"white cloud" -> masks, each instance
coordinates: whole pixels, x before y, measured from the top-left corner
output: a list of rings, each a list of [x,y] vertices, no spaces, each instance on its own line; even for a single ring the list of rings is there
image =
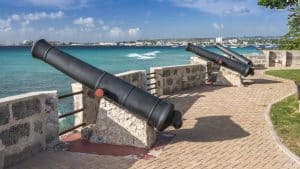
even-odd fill
[[[30,21],[28,20],[26,20],[22,22],[21,23],[22,28],[23,28],[30,24]]]
[[[119,37],[123,35],[123,30],[121,28],[117,27],[113,27],[109,32],[109,35],[114,38],[115,38]]]
[[[131,37],[137,37],[140,33],[140,28],[130,28],[128,31],[128,35]]]
[[[102,29],[105,31],[109,30],[111,28],[109,26],[105,25],[101,27],[103,28]]]
[[[187,8],[194,9],[207,13],[218,15],[242,14],[243,14],[251,12],[249,7],[257,8],[257,2],[254,3],[254,0],[239,0],[241,1],[235,0],[226,0],[226,2],[223,1],[225,0],[163,0],[169,2],[176,6],[181,7]]]
[[[25,0],[25,2],[29,3],[35,6],[53,7],[63,9],[76,9],[80,8],[87,7],[88,1],[89,0]]]
[[[6,32],[12,30],[12,26],[11,26],[14,22],[20,25],[21,25],[21,29],[23,29],[23,30],[29,25],[31,21],[35,21],[45,19],[59,19],[63,17],[64,15],[65,14],[61,11],[57,11],[59,12],[53,12],[49,13],[45,12],[27,13],[23,14],[13,14],[9,16],[6,20],[0,19],[0,31],[4,31]]]
[[[224,25],[222,24],[214,23],[213,26],[214,29],[219,30],[224,29]]]
[[[17,21],[21,19],[21,16],[17,14],[14,14],[10,16],[11,19]]]
[[[43,12],[31,13],[25,14],[24,13],[22,17],[26,20],[32,21],[44,19],[59,19],[63,17],[64,16],[64,12],[60,11],[56,12],[53,12],[49,13]]]
[[[84,18],[80,17],[80,18],[74,20],[73,23],[77,25],[80,25],[81,26],[90,28],[95,26],[94,21],[95,20],[91,17]]]
[[[99,18],[98,23],[101,25],[105,24],[104,23],[104,21],[100,19]]]
[[[7,32],[11,30],[12,29],[11,26],[11,20],[10,19],[4,20],[0,19],[0,32]]]
[[[249,9],[244,6],[232,6],[234,7],[230,9],[229,13],[249,13],[250,11],[250,9]]]

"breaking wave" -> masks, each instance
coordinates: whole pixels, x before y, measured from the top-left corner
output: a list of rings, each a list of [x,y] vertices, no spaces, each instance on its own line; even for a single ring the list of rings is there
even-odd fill
[[[156,58],[157,54],[161,52],[159,51],[152,51],[154,52],[149,52],[141,54],[137,53],[130,53],[126,56],[129,57],[138,59],[142,59],[144,60],[148,59],[152,59]]]

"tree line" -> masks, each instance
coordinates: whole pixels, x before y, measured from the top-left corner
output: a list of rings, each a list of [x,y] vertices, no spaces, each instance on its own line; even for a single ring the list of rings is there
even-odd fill
[[[282,38],[280,42],[280,49],[285,49],[290,50],[295,49],[300,50],[300,0],[258,0],[258,5],[264,6],[268,8],[275,9],[288,9],[290,12],[288,19],[288,22],[289,30]]]

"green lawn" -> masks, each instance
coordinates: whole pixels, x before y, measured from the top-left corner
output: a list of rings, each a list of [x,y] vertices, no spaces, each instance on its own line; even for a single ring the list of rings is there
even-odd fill
[[[279,136],[281,137],[283,143],[287,145],[291,151],[292,151],[299,156],[300,156],[300,113],[298,109],[298,101],[296,95],[294,95],[284,99],[284,100],[273,105],[271,109],[271,119]],[[300,69],[291,69],[289,70],[274,70],[266,71],[266,74],[282,78],[300,82]]]
[[[268,75],[274,76],[282,78],[291,80],[296,81],[300,81],[300,69],[290,69],[286,70],[271,70],[264,72]]]
[[[299,156],[300,156],[300,113],[298,110],[298,101],[296,97],[296,94],[285,99],[284,100],[273,105],[271,109],[271,119],[279,136],[282,138],[283,143],[287,145],[291,151],[292,151]]]

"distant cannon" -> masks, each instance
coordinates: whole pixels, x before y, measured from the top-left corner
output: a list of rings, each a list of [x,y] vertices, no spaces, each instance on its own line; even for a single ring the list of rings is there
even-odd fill
[[[254,70],[251,66],[240,62],[215,53],[209,51],[201,47],[196,46],[190,43],[189,43],[186,49],[188,51],[190,51],[205,59],[213,62],[220,65],[237,72],[241,74],[243,76],[254,75]]]
[[[92,89],[104,91],[104,96],[111,99],[130,111],[138,115],[148,122],[151,127],[155,128],[160,132],[172,124],[177,129],[181,127],[182,121],[181,112],[174,110],[174,105],[150,94],[128,83],[113,75],[95,67],[84,62],[52,46],[45,40],[41,39],[34,44],[32,48],[32,56],[45,62],[51,65],[62,72]]]
[[[241,62],[246,64],[252,67],[253,67],[253,64],[251,60],[240,54],[230,49],[225,47],[220,44],[216,44],[216,47],[226,54],[240,61]]]

